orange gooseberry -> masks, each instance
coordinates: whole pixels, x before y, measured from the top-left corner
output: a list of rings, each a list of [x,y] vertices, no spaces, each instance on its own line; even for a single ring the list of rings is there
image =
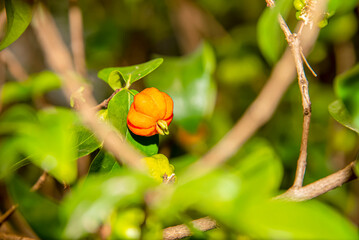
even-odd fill
[[[171,122],[173,118],[173,101],[171,97],[165,93],[158,90],[158,89],[151,87],[153,88],[147,88],[142,91],[134,96],[134,100],[132,104],[128,113],[127,119],[127,123],[128,127],[134,134],[144,136],[151,136],[156,134],[167,135],[169,134],[168,127]]]

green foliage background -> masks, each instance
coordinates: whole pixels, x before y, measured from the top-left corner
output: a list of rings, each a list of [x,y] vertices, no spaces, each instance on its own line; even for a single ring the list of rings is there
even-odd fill
[[[111,226],[109,237],[115,239],[157,239],[161,237],[161,229],[205,216],[216,218],[221,227],[205,233],[194,231],[193,239],[228,239],[244,236],[256,239],[358,239],[359,207],[358,181],[354,181],[312,200],[302,203],[275,201],[271,199],[290,187],[293,182],[302,134],[302,112],[300,92],[296,83],[290,86],[273,116],[225,165],[203,176],[189,180],[181,178],[189,165],[197,160],[220,140],[231,128],[258,94],[284,51],[286,44],[276,20],[278,11],[285,17],[292,30],[298,22],[292,0],[278,0],[276,10],[267,9],[264,1],[166,0],[79,1],[83,16],[88,76],[86,81],[92,85],[94,94],[99,102],[109,97],[115,89],[124,88],[113,96],[106,110],[99,111],[99,116],[123,134],[124,138],[146,156],[163,153],[175,168],[177,182],[172,185],[159,184],[152,178],[119,165],[114,157],[104,149],[93,133],[83,125],[60,90],[62,80],[47,68],[31,26],[25,31],[31,20],[31,7],[21,0],[7,0],[0,3],[1,9],[5,7],[9,19],[0,44],[0,50],[6,47],[14,53],[29,74],[29,78],[19,82],[8,72],[5,64],[0,65],[0,78],[4,79],[1,91],[0,136],[0,208],[3,213],[9,206],[9,201],[19,204],[19,211],[37,235],[43,239],[66,238],[81,238],[98,239],[98,229],[102,226]],[[308,146],[308,164],[304,183],[307,184],[330,174],[358,158],[359,144],[359,67],[358,0],[331,0],[329,4],[330,17],[327,26],[321,30],[319,37],[307,60],[319,76],[314,78],[307,70],[312,104],[312,118]],[[169,136],[140,137],[131,133],[126,127],[126,116],[134,95],[146,87],[154,87],[169,94],[174,99],[174,117]],[[66,43],[69,43],[68,1],[43,1],[53,15]],[[29,190],[45,169],[49,174],[44,186],[36,193]],[[71,191],[64,191],[63,183],[70,187]],[[16,225],[16,220],[10,218],[10,223]]]

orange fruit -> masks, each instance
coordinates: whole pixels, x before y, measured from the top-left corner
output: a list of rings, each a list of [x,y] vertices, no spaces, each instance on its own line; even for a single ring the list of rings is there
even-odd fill
[[[173,118],[173,101],[171,97],[167,94],[158,90],[159,89],[153,88],[147,88],[142,91],[134,96],[134,100],[132,104],[128,113],[127,119],[127,123],[128,127],[134,134],[142,136],[152,136],[156,134],[167,135],[169,134],[168,127],[171,122]]]

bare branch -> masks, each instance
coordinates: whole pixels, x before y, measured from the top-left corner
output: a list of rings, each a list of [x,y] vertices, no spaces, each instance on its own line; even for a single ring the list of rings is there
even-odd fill
[[[170,240],[181,239],[192,235],[190,228],[184,224],[180,224],[182,225],[172,226],[174,227],[169,227],[163,230],[163,239],[166,240]],[[205,217],[192,221],[193,227],[201,231],[207,231],[213,229],[217,227],[217,225],[216,221],[208,217]]]
[[[28,78],[28,74],[27,73],[18,60],[14,54],[13,54],[8,48],[1,51],[0,56],[2,60],[7,66],[8,69],[11,74],[15,79],[16,80],[20,82],[25,80]]]
[[[355,179],[358,179],[354,172],[354,168],[356,161],[353,161],[343,169],[332,174],[328,176],[298,189],[291,188],[284,193],[276,197],[276,199],[286,199],[292,201],[303,201],[311,199],[319,196],[327,192],[343,185],[343,184]]]
[[[70,29],[71,43],[71,47],[74,59],[74,63],[76,71],[82,76],[86,76],[85,50],[84,49],[83,29],[82,14],[80,7],[78,5],[78,1],[76,0],[69,0],[70,4],[69,13],[69,21]]]
[[[6,233],[0,232],[0,239],[7,240],[35,240],[35,239],[27,237],[11,234],[8,234]]]
[[[5,213],[0,216],[0,226],[14,213],[18,206],[19,205],[12,205],[10,209],[8,209]]]
[[[77,110],[81,117],[83,122],[93,131],[100,140],[104,141],[104,147],[112,153],[113,153],[118,161],[138,170],[145,171],[145,168],[140,160],[143,156],[137,152],[134,148],[124,141],[122,141],[123,137],[112,128],[98,118],[96,115],[95,107],[97,104],[91,93],[89,87],[82,82],[80,76],[75,73],[72,61],[71,56],[60,35],[53,19],[48,11],[40,4],[35,7],[33,21],[33,26],[49,66],[62,78],[64,85],[64,91],[69,99],[72,94],[76,101]],[[79,92],[79,89],[83,89],[80,96],[73,95],[74,93]]]
[[[34,192],[38,190],[42,186],[46,179],[48,175],[49,174],[45,171],[43,171],[43,172],[36,182],[32,187],[30,190],[32,192]]]

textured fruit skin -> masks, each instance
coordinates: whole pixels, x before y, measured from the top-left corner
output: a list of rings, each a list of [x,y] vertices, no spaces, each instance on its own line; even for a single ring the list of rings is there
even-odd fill
[[[157,123],[159,120],[163,120],[167,123],[167,127],[170,124],[173,118],[173,101],[171,97],[165,93],[160,91],[155,88],[147,88],[142,91],[134,96],[134,100],[132,104],[128,113],[127,119],[127,123],[128,127],[134,134],[142,136],[152,136],[159,133],[156,128]]]
[[[174,173],[174,165],[170,164],[168,159],[165,155],[161,154],[157,154],[150,157],[146,157],[142,159],[146,164],[150,175],[159,183],[163,182],[164,178],[165,175],[169,177],[170,176]]]

